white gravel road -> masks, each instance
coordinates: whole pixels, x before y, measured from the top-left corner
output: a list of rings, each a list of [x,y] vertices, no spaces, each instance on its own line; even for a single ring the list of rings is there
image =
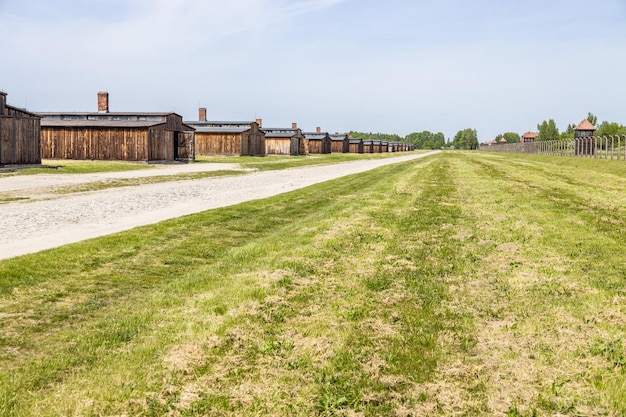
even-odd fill
[[[378,160],[363,160],[345,163],[297,168],[276,171],[256,172],[233,176],[159,183],[155,184],[107,189],[100,191],[55,196],[51,199],[18,201],[0,204],[0,259],[5,259],[109,234],[190,214],[272,196],[344,176],[366,171],[385,165],[432,155],[437,151],[421,154],[413,154]],[[100,174],[15,176],[0,178],[0,192],[23,192],[44,193],[46,188],[78,183],[100,181],[108,179],[170,174],[200,170],[233,169],[238,167],[222,164],[191,164],[160,167],[154,170],[147,170]]]

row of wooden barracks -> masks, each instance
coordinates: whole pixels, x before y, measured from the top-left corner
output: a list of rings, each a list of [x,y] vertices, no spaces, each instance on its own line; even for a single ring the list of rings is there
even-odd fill
[[[242,156],[297,155],[341,153],[367,153],[400,152],[414,150],[413,146],[405,143],[357,139],[341,133],[330,134],[317,128],[315,132],[303,132],[294,122],[290,128],[263,128],[261,118],[254,121],[208,121],[206,109],[200,107],[198,121],[187,121],[174,112],[145,112],[137,113],[109,111],[109,96],[107,92],[97,93],[97,112],[30,112],[6,104],[6,93],[0,91],[0,165],[40,164],[42,159],[116,160],[153,162],[158,161],[192,161],[196,155],[235,155]]]

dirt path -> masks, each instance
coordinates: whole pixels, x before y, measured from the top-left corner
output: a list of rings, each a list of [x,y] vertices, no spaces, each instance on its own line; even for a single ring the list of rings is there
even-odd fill
[[[67,195],[50,200],[13,202],[0,205],[0,260],[60,246],[198,212],[276,195],[314,184],[373,169],[385,165],[432,155],[437,151],[421,154],[414,154],[378,160],[365,160],[329,165],[304,167],[277,171],[255,172],[243,175],[182,181],[177,181]],[[0,190],[33,189],[96,181],[111,177],[124,178],[140,176],[142,172],[151,175],[170,175],[177,170],[193,169],[175,165],[168,174],[152,173],[166,168],[116,173],[63,176],[52,175],[56,179],[49,179],[45,176],[12,177],[0,179]],[[224,164],[194,164],[189,167],[206,165],[204,169],[224,169]],[[9,180],[16,180],[13,185],[8,185]],[[69,177],[65,183],[61,177]],[[215,168],[208,165],[220,165]]]

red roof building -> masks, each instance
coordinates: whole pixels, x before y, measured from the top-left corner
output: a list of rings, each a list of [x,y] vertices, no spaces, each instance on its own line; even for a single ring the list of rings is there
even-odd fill
[[[533,132],[525,132],[521,137],[521,143],[524,143],[535,142],[538,136],[538,134]]]
[[[587,119],[583,119],[575,128],[574,130],[576,131],[595,132],[596,128],[595,126],[590,123]]]
[[[582,155],[586,156],[595,154],[596,143],[595,140],[595,135],[596,127],[591,124],[587,119],[583,119],[574,129],[575,147],[575,155]]]

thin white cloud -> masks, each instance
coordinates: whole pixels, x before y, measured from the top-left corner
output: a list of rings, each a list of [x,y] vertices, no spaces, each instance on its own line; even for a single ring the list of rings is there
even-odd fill
[[[529,0],[525,2],[477,0],[470,4],[462,0],[395,0],[387,2],[376,0],[161,0],[38,0],[0,1],[0,45],[4,65],[0,66],[0,86],[16,105],[30,104],[34,110],[84,110],[93,108],[96,91],[110,89],[112,107],[120,111],[174,109],[187,117],[196,117],[198,104],[209,108],[209,113],[220,118],[262,117],[270,124],[297,122],[304,127],[324,126],[330,129],[360,129],[405,134],[415,130],[442,130],[448,137],[465,127],[477,128],[480,136],[532,128],[545,117],[567,124],[591,111],[606,112],[600,118],[626,123],[619,111],[626,88],[618,69],[626,65],[618,51],[625,50],[624,0],[598,0],[592,7],[584,0]]]
[[[335,6],[346,1],[347,0],[307,0],[305,1],[300,1],[290,5],[286,9],[287,11],[295,15],[304,14],[321,10]]]

